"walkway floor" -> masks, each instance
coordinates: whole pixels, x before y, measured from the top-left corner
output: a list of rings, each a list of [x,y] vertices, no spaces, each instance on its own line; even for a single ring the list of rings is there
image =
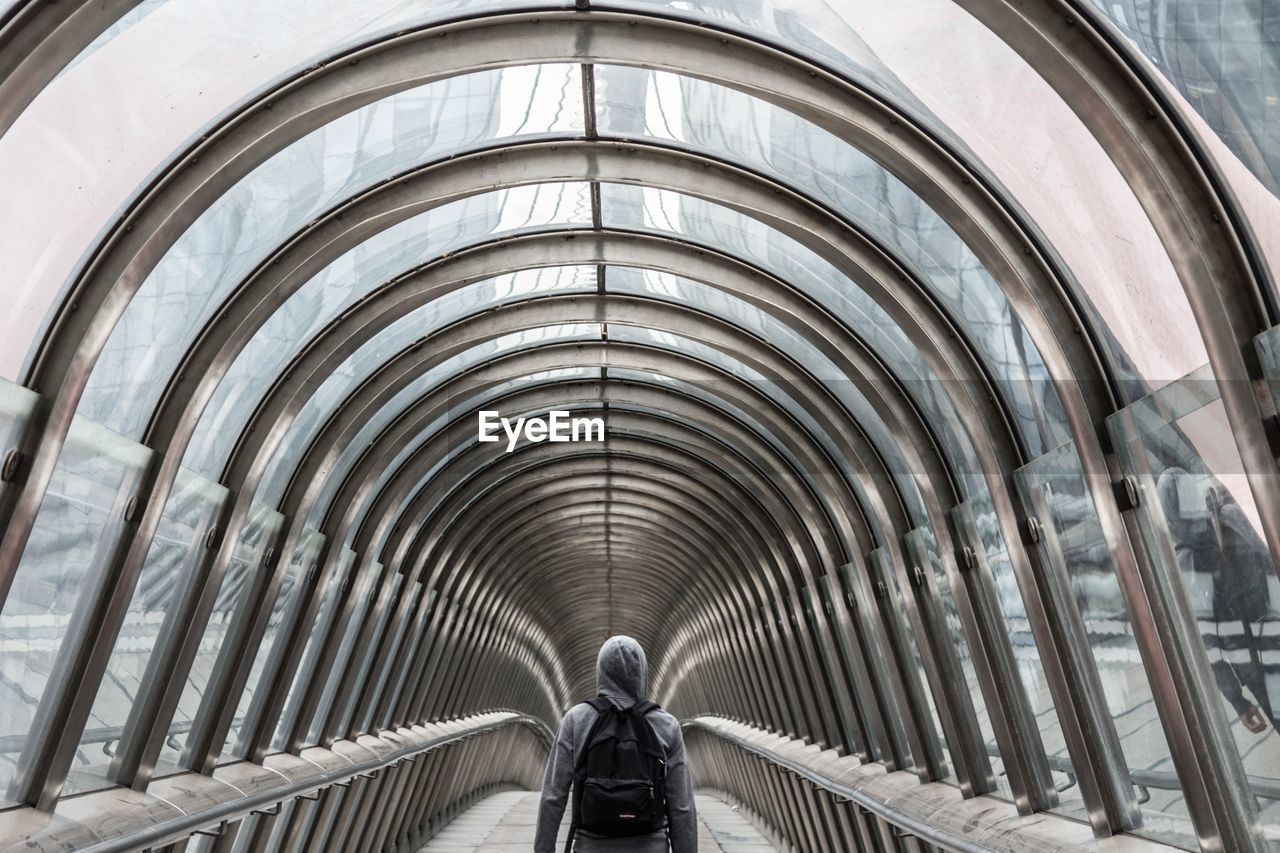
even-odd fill
[[[461,815],[434,837],[419,853],[531,853],[539,798],[537,792],[518,791],[498,794],[484,800]],[[697,795],[697,806],[700,820],[699,853],[775,853],[775,848],[744,818],[722,801],[706,795]],[[562,825],[557,851],[562,849],[568,821]]]

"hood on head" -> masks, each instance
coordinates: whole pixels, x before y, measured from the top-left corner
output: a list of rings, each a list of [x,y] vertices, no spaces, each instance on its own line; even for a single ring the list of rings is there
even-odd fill
[[[644,651],[637,641],[627,636],[614,636],[606,641],[601,648],[597,660],[597,694],[629,704],[643,701],[647,691],[647,663]]]

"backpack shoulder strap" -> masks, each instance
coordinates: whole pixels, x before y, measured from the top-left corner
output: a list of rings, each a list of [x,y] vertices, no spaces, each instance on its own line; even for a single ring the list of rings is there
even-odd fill
[[[596,713],[596,717],[588,730],[575,764],[571,808],[571,821],[570,828],[565,844],[564,853],[571,853],[572,847],[578,824],[583,781],[586,775],[585,765],[588,749],[606,714],[613,710],[613,704],[601,695],[585,701]]]
[[[660,706],[658,704],[651,701],[647,701],[638,704],[634,707],[632,712],[638,716],[643,717],[655,710],[660,710]]]

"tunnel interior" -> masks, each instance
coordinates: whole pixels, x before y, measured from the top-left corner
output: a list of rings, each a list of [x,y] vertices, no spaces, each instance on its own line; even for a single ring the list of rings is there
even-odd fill
[[[538,789],[550,739],[566,709],[595,694],[596,651],[609,636],[631,635],[648,651],[650,696],[683,723],[695,783],[737,808],[779,849],[798,851],[1109,849],[1280,850],[1280,432],[1274,384],[1280,377],[1280,202],[1280,7],[1234,0],[793,2],[344,2],[340,0],[0,0],[0,271],[9,305],[0,322],[0,844],[36,850],[416,850],[469,806],[503,789]]]

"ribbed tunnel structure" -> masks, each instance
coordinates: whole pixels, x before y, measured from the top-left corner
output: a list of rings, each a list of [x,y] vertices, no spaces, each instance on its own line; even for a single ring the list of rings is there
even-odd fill
[[[1280,287],[1280,5],[1242,0],[725,0],[528,3],[517,0],[0,0],[0,454],[0,848],[18,850],[416,851],[472,803],[504,789],[535,789],[560,715],[594,692],[595,651],[609,635],[631,634],[649,651],[651,696],[682,721],[697,788],[735,805],[781,849],[797,851],[1280,850]],[[579,441],[479,441],[482,411],[518,419],[568,412],[604,427]]]

